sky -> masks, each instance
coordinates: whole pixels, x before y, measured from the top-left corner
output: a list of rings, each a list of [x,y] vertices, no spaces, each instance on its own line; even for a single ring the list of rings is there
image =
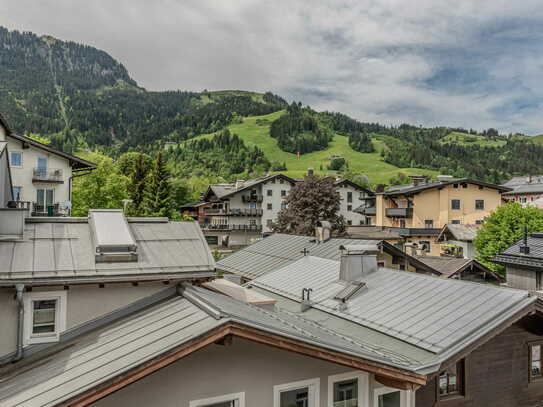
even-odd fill
[[[284,0],[263,1],[245,0],[0,0],[0,24],[8,28],[45,34],[94,46],[107,52],[124,64],[138,84],[150,90],[204,90],[237,89],[275,92],[290,101],[300,101],[318,110],[340,111],[360,120],[392,125],[404,123],[427,126],[441,125],[479,129],[494,127],[505,133],[518,132],[533,135],[543,133],[543,117],[540,112],[543,102],[543,10],[540,0],[469,0],[360,0],[356,1]]]

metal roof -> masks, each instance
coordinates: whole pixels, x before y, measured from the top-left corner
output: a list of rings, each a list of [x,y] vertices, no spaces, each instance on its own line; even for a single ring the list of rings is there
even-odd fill
[[[0,241],[0,285],[12,285],[16,282],[41,282],[45,283],[78,282],[101,282],[110,281],[181,278],[197,275],[213,275],[215,266],[214,260],[200,228],[196,222],[169,222],[165,219],[149,218],[128,218],[129,229],[137,244],[139,256],[136,262],[111,262],[99,263],[95,262],[95,247],[90,226],[86,218],[27,218],[23,240]]]
[[[377,331],[434,353],[440,353],[458,344],[472,333],[481,331],[496,319],[533,303],[536,299],[524,291],[497,287],[488,285],[433,277],[420,274],[380,268],[364,277],[366,288],[349,300],[344,310],[333,297],[344,286],[339,280],[339,262],[311,256],[307,256],[282,268],[251,281],[251,285],[296,301],[301,302],[302,288],[311,288],[312,306],[318,309]]]
[[[256,278],[289,264],[301,258],[306,254],[327,259],[340,260],[340,246],[344,246],[356,244],[367,245],[375,245],[375,240],[333,238],[323,242],[318,242],[314,237],[282,234],[277,233],[263,239],[243,249],[233,253],[219,260],[216,265],[218,269],[243,276],[250,279]]]
[[[427,353],[419,352],[425,361],[418,360],[390,349],[378,342],[374,343],[344,335],[294,313],[279,309],[269,310],[254,306],[198,287],[186,286],[180,296],[176,296],[130,316],[123,320],[73,339],[51,357],[41,358],[37,356],[19,369],[17,365],[0,380],[0,407],[35,406],[54,406],[106,382],[182,345],[222,325],[233,322],[312,345],[414,372],[426,362]]]
[[[517,185],[513,186],[514,189],[512,191],[504,192],[503,195],[529,194],[532,194],[543,193],[543,183],[532,183],[530,184],[522,184],[517,186]]]
[[[503,278],[498,275],[477,260],[444,256],[414,256],[420,261],[438,272],[442,277],[447,278],[451,277],[457,273],[469,268],[473,267],[485,272],[489,275],[494,277],[498,281],[503,281]]]
[[[509,180],[502,185],[509,187],[514,187],[522,184],[539,183],[543,183],[543,175],[531,175],[526,176],[520,176],[514,177]]]

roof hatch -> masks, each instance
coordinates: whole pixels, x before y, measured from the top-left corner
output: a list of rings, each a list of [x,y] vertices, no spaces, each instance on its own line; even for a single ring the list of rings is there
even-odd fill
[[[122,210],[110,209],[106,209],[100,210],[94,209],[89,211],[89,221],[95,246],[95,262],[130,262],[138,260],[137,245],[129,227],[126,219]]]

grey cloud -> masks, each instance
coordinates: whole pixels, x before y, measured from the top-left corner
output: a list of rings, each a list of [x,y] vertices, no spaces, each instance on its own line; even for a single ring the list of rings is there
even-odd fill
[[[425,125],[446,125],[479,128],[496,127],[504,131],[521,131],[533,134],[539,133],[543,125],[538,113],[543,97],[541,81],[543,42],[543,10],[537,0],[517,2],[502,0],[457,0],[453,8],[448,0],[419,0],[412,2],[395,0],[338,1],[334,0],[274,1],[235,0],[231,1],[120,0],[116,1],[96,0],[16,1],[0,0],[0,23],[12,29],[27,30],[85,43],[105,50],[121,61],[140,84],[149,89],[244,89],[260,91],[270,90],[319,109],[338,110],[363,120],[395,124],[406,122]]]

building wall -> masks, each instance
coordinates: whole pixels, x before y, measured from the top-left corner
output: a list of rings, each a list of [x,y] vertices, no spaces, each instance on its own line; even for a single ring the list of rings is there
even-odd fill
[[[507,265],[506,272],[507,284],[511,287],[526,290],[537,290],[537,285],[536,276],[537,272],[530,270],[508,266]]]
[[[276,177],[275,183],[268,181],[262,185],[263,200],[262,204],[263,214],[261,220],[263,228],[263,232],[270,232],[269,222],[277,219],[278,214],[281,209],[281,203],[285,200],[291,189],[292,185],[285,180]],[[272,190],[272,196],[267,195],[268,190]],[[281,191],[285,191],[286,195],[281,197]],[[272,204],[272,209],[268,210],[268,204]]]
[[[245,407],[273,407],[273,388],[277,385],[317,378],[320,378],[319,407],[328,407],[327,395],[328,377],[337,374],[351,372],[353,369],[237,338],[233,338],[232,346],[211,345],[188,356],[116,392],[93,404],[94,407],[109,407],[124,405],[133,407],[144,406],[164,407],[179,406],[188,407],[190,401],[209,398],[234,393],[245,392]],[[370,379],[371,391],[360,395],[364,400],[361,406],[367,406],[368,397],[375,388],[384,387]]]
[[[477,349],[469,356],[466,362],[467,379],[466,386],[467,396],[436,403],[436,379],[432,380],[429,384],[416,392],[416,407],[422,407],[446,406],[451,407],[535,407],[540,406],[543,399],[543,381],[537,381],[530,383],[528,379],[529,369],[529,353],[528,342],[542,340],[543,337],[529,332],[520,323],[512,326]]]
[[[4,150],[3,152],[0,152],[0,208],[6,207],[8,202],[12,200],[12,194],[10,177],[9,172],[9,168],[8,151]]]
[[[32,146],[24,149],[21,142],[10,137],[7,137],[9,152],[22,152],[22,167],[17,167],[11,166],[11,174],[14,187],[22,187],[21,194],[21,200],[35,202],[37,199],[36,189],[40,188],[54,189],[54,203],[57,203],[70,200],[69,191],[70,178],[72,175],[72,169],[68,160],[46,151]],[[62,169],[62,183],[33,182],[33,168],[37,167],[37,161],[38,157],[46,157],[48,160],[48,169]]]
[[[102,288],[97,285],[87,285],[71,286],[67,292],[67,315],[66,328],[69,329],[111,312],[117,309],[158,292],[167,288],[161,283],[142,283],[137,286],[130,284],[109,284]],[[0,356],[13,352],[16,348],[17,322],[17,305],[14,297],[15,289],[0,289],[0,296],[0,342]],[[32,292],[63,290],[63,287],[35,287]]]
[[[360,206],[366,202],[360,198],[367,197],[366,193],[351,186],[347,185],[342,185],[337,188],[341,198],[340,209],[339,213],[344,217],[348,225],[361,225],[365,224],[366,217],[365,216],[352,211]],[[352,193],[352,202],[348,202],[348,192]]]

